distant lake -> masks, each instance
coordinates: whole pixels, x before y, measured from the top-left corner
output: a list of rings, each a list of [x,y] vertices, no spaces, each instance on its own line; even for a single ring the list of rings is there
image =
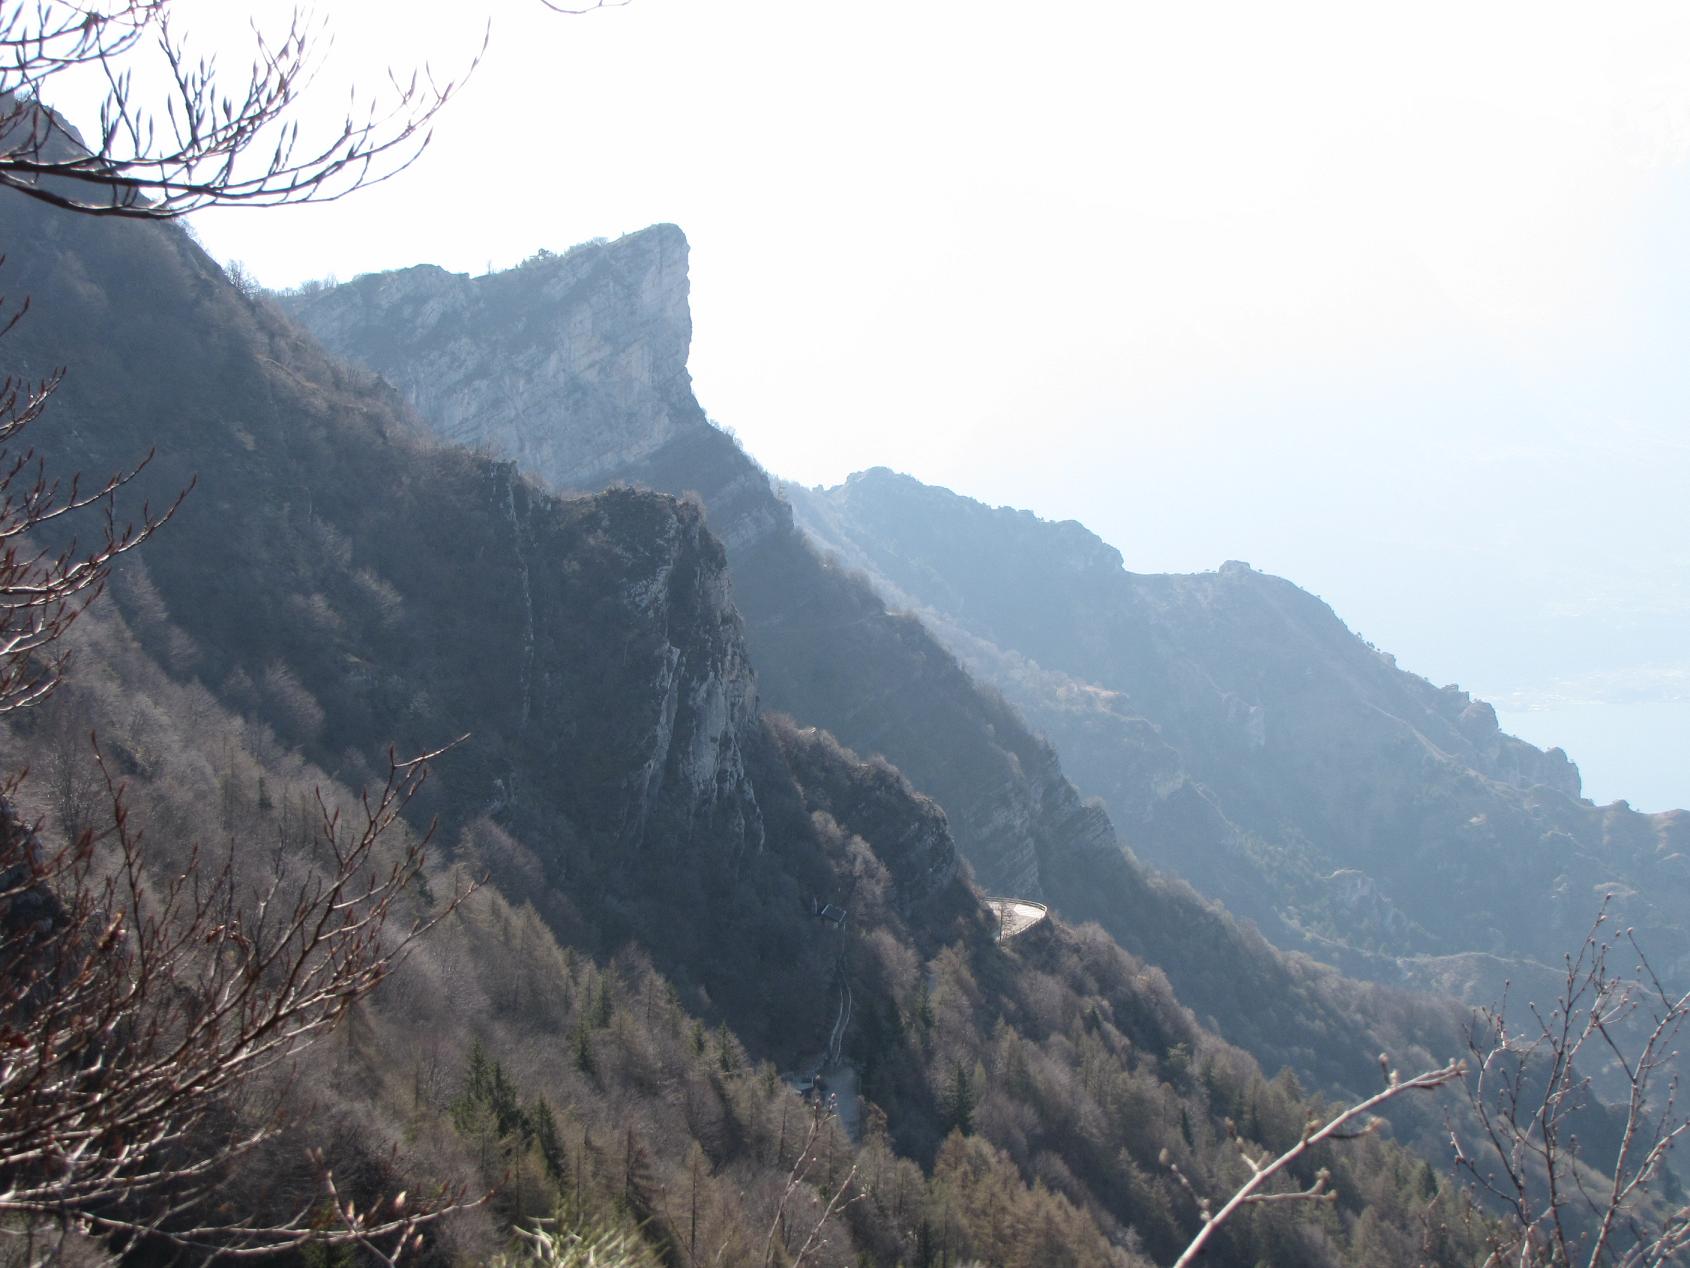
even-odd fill
[[[1581,769],[1585,796],[1601,804],[1624,798],[1635,809],[1649,812],[1690,807],[1690,702],[1573,702],[1532,710],[1497,709],[1503,731],[1510,732],[1540,747],[1561,746]]]

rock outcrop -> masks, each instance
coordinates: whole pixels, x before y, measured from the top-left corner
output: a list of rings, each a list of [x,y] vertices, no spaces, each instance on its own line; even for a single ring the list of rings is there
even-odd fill
[[[587,244],[560,256],[543,254],[512,271],[475,278],[429,266],[364,276],[352,282],[296,297],[290,303],[324,344],[384,375],[415,410],[449,441],[514,460],[522,470],[563,489],[593,487],[664,448],[690,423],[687,360],[691,337],[686,239],[673,225],[659,225],[608,244]]]
[[[779,726],[776,732],[784,755],[799,784],[807,810],[829,816],[841,829],[868,841],[893,880],[896,907],[906,917],[917,916],[934,899],[948,891],[959,874],[960,864],[943,810],[915,791],[897,769],[881,758],[865,760],[841,747],[828,733],[814,727]]]
[[[952,832],[983,883],[1005,892],[1041,896],[1043,868],[1064,856],[1119,852],[1106,813],[1081,807],[1053,752],[1029,733],[1011,710],[983,694],[919,622],[888,612],[879,597],[815,555],[763,472],[706,417],[689,390],[686,240],[674,226],[661,225],[615,240],[539,257],[509,272],[474,279],[428,267],[383,274],[289,298],[286,305],[327,347],[381,374],[443,438],[489,450],[557,489],[588,489],[623,483],[701,497],[712,533],[724,543],[764,696],[772,707],[828,729],[860,753],[884,755],[946,810]]]

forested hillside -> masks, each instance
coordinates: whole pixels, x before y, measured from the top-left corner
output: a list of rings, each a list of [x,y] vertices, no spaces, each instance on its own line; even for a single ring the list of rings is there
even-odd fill
[[[177,516],[115,575],[112,591],[75,629],[72,673],[48,702],[10,718],[3,738],[20,805],[58,840],[109,815],[112,799],[89,762],[94,733],[160,880],[186,861],[188,842],[229,857],[243,885],[278,867],[314,868],[314,796],[339,806],[383,772],[388,744],[412,753],[464,735],[411,807],[413,835],[437,817],[433,860],[405,903],[426,915],[483,873],[490,882],[444,920],[400,970],[302,1058],[283,1129],[223,1180],[223,1200],[264,1219],[310,1197],[314,1144],[358,1202],[455,1180],[492,1200],[426,1229],[423,1262],[486,1262],[507,1247],[511,1224],[544,1216],[622,1224],[658,1263],[1167,1263],[1201,1226],[1199,1198],[1225,1195],[1249,1174],[1239,1149],[1292,1147],[1320,1107],[1289,1073],[1273,1077],[1183,1009],[1163,972],[1094,929],[1052,923],[1002,944],[958,854],[955,820],[875,752],[763,711],[760,640],[733,561],[694,501],[628,489],[562,498],[495,459],[428,441],[391,388],[332,360],[262,299],[237,290],[183,234],[167,226],[77,219],[17,198],[0,200],[8,288],[34,302],[2,347],[14,375],[71,369],[35,439],[59,470],[122,470],[157,446],[119,514],[198,482]],[[1470,1263],[1479,1245],[1454,1186],[1405,1150],[1372,1133],[1306,1153],[1284,1182],[1310,1186],[1325,1167],[1337,1201],[1254,1206],[1220,1230],[1208,1263]],[[1268,980],[1309,989],[1253,1002],[1240,966],[1213,959],[1191,977],[1268,1051],[1306,1043],[1310,1066],[1353,1072],[1373,1062],[1321,972],[1274,957],[1186,893],[1132,880],[1175,947],[1202,945],[1178,912],[1202,918]],[[1008,708],[973,695],[951,706],[987,737],[957,741],[1011,771],[1021,744],[1047,774],[1012,780],[1008,797],[1032,816],[1040,870],[1077,855],[1109,860],[1099,876],[1139,877],[1109,838],[1060,829],[1069,813],[1099,825],[1023,730],[989,743]],[[804,1068],[830,1042],[862,1078],[856,1141],[829,1119],[816,1126],[779,1071]],[[968,683],[955,661],[861,587],[825,571],[821,600],[852,603],[864,627],[931,660],[916,682]],[[173,1262],[177,1252],[148,1242],[130,1250],[130,1262]],[[786,524],[782,557],[817,566]],[[814,914],[825,904],[849,911],[843,926]],[[944,721],[912,705],[903,726]],[[215,1156],[225,1136],[186,1142]]]

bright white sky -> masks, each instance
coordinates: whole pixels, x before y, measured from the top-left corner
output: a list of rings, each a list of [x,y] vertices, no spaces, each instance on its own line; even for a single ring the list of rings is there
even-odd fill
[[[1204,569],[1238,557],[1309,587],[1407,668],[1500,699],[1505,721],[1540,743],[1563,743],[1586,770],[1588,792],[1654,809],[1690,803],[1690,231],[1690,6],[1020,3],[807,4],[786,0],[642,0],[579,18],[549,15],[537,0],[502,0],[487,57],[419,164],[390,184],[329,207],[198,216],[206,244],[273,287],[429,261],[469,273],[668,219],[693,242],[694,378],[703,405],[777,475],[816,484],[880,463],[988,501],[1081,520],[1121,549],[1133,570]],[[481,40],[475,6],[368,0],[325,7],[338,38],[321,86],[331,109],[350,66],[459,68]],[[178,0],[211,40],[234,5]]]

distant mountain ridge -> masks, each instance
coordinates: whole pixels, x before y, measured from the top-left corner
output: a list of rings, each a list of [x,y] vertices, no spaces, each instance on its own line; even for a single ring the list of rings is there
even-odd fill
[[[1325,604],[1293,585],[1232,561],[1213,573],[1178,576],[1128,573],[1118,552],[1079,525],[979,503],[880,468],[826,490],[785,489],[806,532],[927,622],[978,676],[997,685],[1053,743],[1083,790],[1100,795],[1136,850],[1256,920],[1280,946],[1304,948],[1353,972],[1488,997],[1512,971],[1518,976],[1576,946],[1605,896],[1676,972],[1689,968],[1690,814],[1644,815],[1582,801],[1577,769],[1558,748],[1545,752],[1500,731],[1493,708],[1454,687],[1436,688],[1349,632]]]

